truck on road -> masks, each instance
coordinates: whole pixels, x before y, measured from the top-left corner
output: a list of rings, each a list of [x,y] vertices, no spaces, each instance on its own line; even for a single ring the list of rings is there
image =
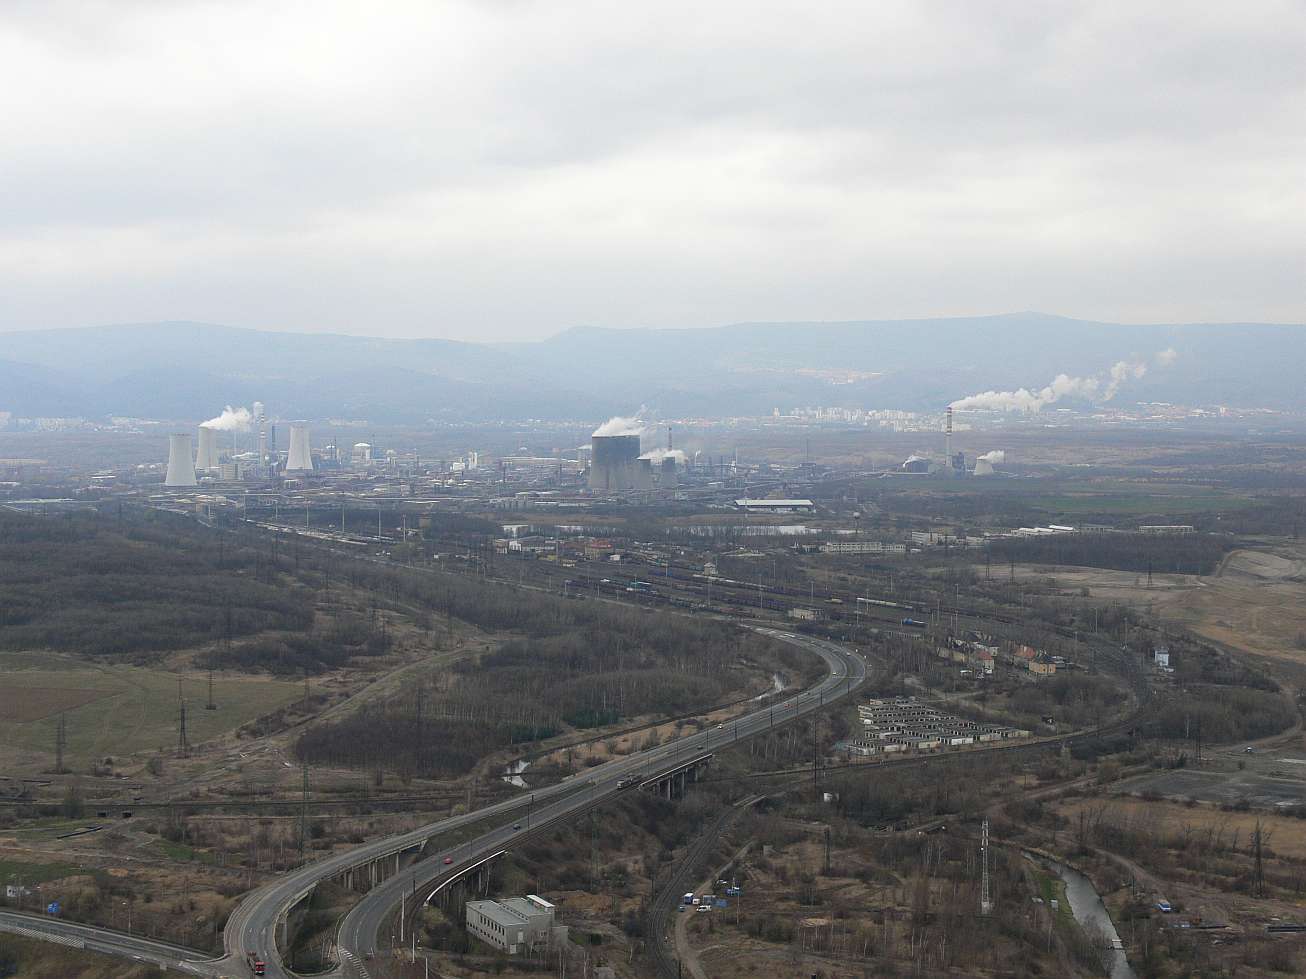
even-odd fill
[[[264,976],[266,968],[265,963],[255,952],[247,952],[247,963],[251,970],[251,974],[255,976]]]

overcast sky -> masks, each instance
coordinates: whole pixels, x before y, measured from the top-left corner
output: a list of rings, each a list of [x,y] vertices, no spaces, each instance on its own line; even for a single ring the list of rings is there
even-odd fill
[[[186,318],[269,329],[485,339],[542,337],[573,325],[700,326],[747,320],[846,319],[991,313],[1029,309],[1115,321],[1306,320],[1306,4],[1288,1],[1034,3],[712,0],[691,2],[240,2],[4,0],[0,19],[0,330]]]

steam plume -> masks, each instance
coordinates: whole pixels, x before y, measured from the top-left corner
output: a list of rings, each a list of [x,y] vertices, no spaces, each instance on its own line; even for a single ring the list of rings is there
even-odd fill
[[[677,449],[668,450],[664,449],[654,449],[640,456],[640,458],[650,460],[653,464],[658,464],[668,457],[674,459],[677,465],[685,465],[687,461],[687,456],[684,451]]]
[[[987,462],[991,464],[1002,464],[1005,460],[1005,450],[992,450],[977,457],[977,461]]]
[[[223,431],[248,431],[252,425],[253,416],[247,408],[241,407],[233,409],[229,404],[219,416],[202,423],[202,427]]]
[[[1060,374],[1045,387],[1032,391],[1026,388],[1009,391],[991,390],[952,402],[951,408],[962,410],[1018,411],[1033,413],[1066,397],[1075,397],[1089,399],[1112,400],[1127,381],[1140,379],[1148,373],[1148,364],[1140,359],[1118,361],[1103,375],[1076,377]],[[1164,367],[1172,363],[1179,356],[1173,347],[1158,353],[1155,357],[1157,364]]]
[[[604,437],[642,435],[648,426],[646,422],[640,415],[630,417],[615,416],[601,425],[592,433],[592,437]]]
[[[1140,361],[1133,362],[1119,361],[1111,367],[1109,374],[1109,381],[1104,393],[1104,400],[1110,400],[1115,397],[1121,385],[1128,379],[1141,379],[1147,372],[1147,365]]]

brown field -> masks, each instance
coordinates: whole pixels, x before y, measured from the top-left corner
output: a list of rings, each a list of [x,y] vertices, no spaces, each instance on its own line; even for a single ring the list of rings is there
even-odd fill
[[[1202,577],[1189,575],[1155,574],[1150,588],[1144,574],[1074,566],[1016,565],[1017,578],[1053,578],[1067,595],[1087,589],[1087,600],[1119,602],[1153,609],[1157,615],[1211,641],[1251,653],[1299,664],[1306,663],[1306,599],[1306,542],[1277,540],[1231,552],[1215,575]]]
[[[1266,848],[1285,857],[1306,859],[1306,820],[1260,812],[1234,812],[1207,805],[1190,806],[1177,802],[1114,798],[1110,799],[1071,799],[1057,807],[1058,811],[1069,818],[1071,825],[1075,824],[1081,811],[1104,812],[1107,819],[1118,824],[1127,824],[1157,832],[1221,836],[1226,843],[1237,837],[1243,850],[1247,850],[1258,820],[1261,824]]]
[[[13,723],[24,723],[39,720],[66,711],[73,710],[110,695],[107,690],[90,688],[27,687],[7,686],[0,690],[0,716]]]
[[[1166,617],[1183,624],[1204,637],[1260,655],[1298,662],[1306,661],[1306,649],[1299,644],[1306,631],[1306,544],[1288,541],[1231,552],[1217,576],[1209,580],[1209,586],[1194,590],[1178,601],[1158,601],[1158,611]]]

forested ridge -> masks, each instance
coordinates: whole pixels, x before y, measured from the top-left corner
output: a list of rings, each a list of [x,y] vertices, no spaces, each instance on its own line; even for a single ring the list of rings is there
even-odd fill
[[[384,767],[422,776],[465,773],[488,751],[517,743],[537,741],[571,729],[594,728],[645,715],[677,716],[722,702],[747,681],[741,664],[765,646],[776,659],[793,663],[801,654],[718,622],[687,622],[669,614],[657,615],[610,606],[595,606],[595,617],[579,630],[560,622],[555,633],[513,640],[474,661],[463,661],[430,690],[418,689],[304,733],[297,745],[298,756],[310,762],[361,768]],[[545,605],[563,601],[543,596]]]
[[[0,650],[50,649],[79,654],[145,661],[172,650],[272,630],[308,630],[314,622],[313,591],[273,575],[263,555],[255,548],[219,539],[216,533],[178,518],[153,519],[138,512],[120,519],[98,514],[68,514],[44,518],[0,511]]]

